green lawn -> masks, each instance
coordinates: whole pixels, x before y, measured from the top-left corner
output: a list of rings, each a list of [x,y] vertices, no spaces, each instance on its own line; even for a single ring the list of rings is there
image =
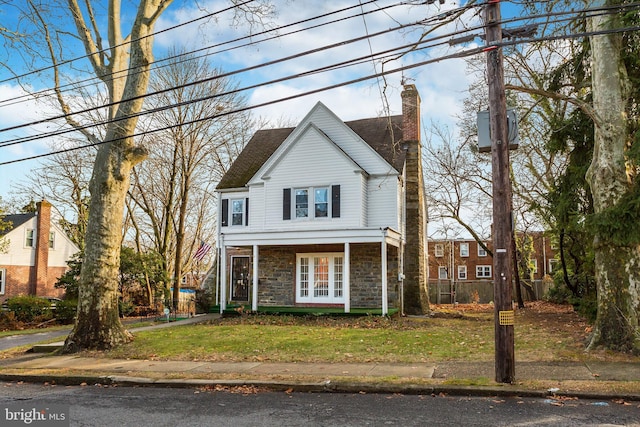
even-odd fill
[[[494,358],[493,313],[469,313],[462,316],[427,318],[388,318],[372,316],[358,318],[251,315],[216,320],[210,324],[182,326],[136,333],[133,342],[106,353],[107,357],[122,358],[181,360],[298,362],[420,362],[449,360],[490,361]],[[516,340],[515,347],[517,360],[582,360],[586,357],[602,357],[602,354],[586,355],[583,350],[584,324],[575,313],[532,315],[525,313],[517,315],[515,330]]]

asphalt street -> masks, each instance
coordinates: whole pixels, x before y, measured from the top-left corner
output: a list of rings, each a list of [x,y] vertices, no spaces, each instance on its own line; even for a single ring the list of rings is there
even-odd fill
[[[68,329],[52,331],[44,330],[40,332],[33,334],[13,335],[0,338],[0,351],[7,350],[11,348],[26,345],[34,344],[34,343],[59,337],[66,337],[72,329]]]
[[[640,426],[640,409],[637,402],[626,404],[607,401],[572,399],[511,398],[352,393],[308,393],[263,391],[252,387],[183,389],[147,387],[64,386],[6,383],[0,383],[0,408],[11,406],[25,409],[51,407],[65,410],[69,426],[120,426],[153,427],[242,426],[401,426],[405,427],[430,425],[447,426]]]

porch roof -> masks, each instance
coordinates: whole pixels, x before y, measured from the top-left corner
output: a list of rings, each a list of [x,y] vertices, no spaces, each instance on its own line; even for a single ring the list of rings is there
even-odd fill
[[[332,244],[357,243],[380,243],[384,240],[388,244],[395,247],[399,247],[402,242],[402,237],[400,233],[390,228],[359,228],[355,229],[321,230],[291,230],[285,231],[279,230],[255,232],[244,232],[238,233],[230,232],[222,233],[219,246],[251,246],[256,245],[260,246],[281,245]]]

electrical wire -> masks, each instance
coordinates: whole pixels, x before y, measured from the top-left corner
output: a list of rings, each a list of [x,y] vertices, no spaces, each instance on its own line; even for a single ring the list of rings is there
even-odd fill
[[[382,35],[405,28],[423,23],[426,20],[403,25],[376,33],[336,43],[289,56],[231,72],[221,74],[208,78],[199,80],[182,85],[140,95],[136,97],[121,100],[117,102],[109,103],[96,107],[80,110],[65,114],[46,118],[41,120],[0,129],[0,133],[25,127],[32,126],[70,117],[74,115],[82,114],[104,108],[110,107],[117,104],[159,94],[173,90],[203,83],[220,78],[227,77],[234,75],[298,58],[307,55],[351,43]],[[485,28],[480,24],[479,26],[448,34],[451,36],[466,32]],[[523,18],[514,18],[502,21],[504,24],[511,23],[525,19],[537,18],[538,16]],[[20,137],[16,139],[0,142],[0,147],[15,141],[20,141]],[[40,137],[56,136],[62,133],[44,133]],[[109,122],[103,123],[95,123],[95,127]],[[564,12],[564,14],[574,14],[577,12]],[[33,140],[33,137],[23,137],[29,140]],[[123,117],[118,120],[123,120],[127,117]],[[546,17],[548,14],[540,15]],[[425,41],[434,40],[433,38]],[[598,11],[597,7],[594,11]]]
[[[389,74],[406,69],[414,68],[418,66],[433,62],[431,61],[428,62],[415,64],[398,69],[392,70],[382,73],[374,73],[374,75],[360,79],[354,80],[340,84],[331,86],[321,89],[304,93],[302,94],[277,100],[272,102],[260,104],[255,106],[249,107],[240,111],[252,108],[256,108],[278,102],[280,102],[300,96],[304,96],[333,88],[358,82],[383,75]],[[570,35],[565,35],[551,36],[542,38],[530,39],[522,41],[517,41],[502,43],[501,46],[507,46],[535,41],[550,40],[554,40],[566,38],[572,38],[588,36],[588,35],[603,34],[602,32],[593,32],[591,33],[581,33]],[[611,30],[614,32],[637,30],[636,26],[615,30]],[[0,163],[0,165],[11,163],[18,161],[27,160],[27,158],[23,159],[19,159],[14,161]],[[436,58],[432,61],[438,61],[449,58],[449,55],[441,58]],[[254,85],[254,88],[266,84],[273,84],[273,81],[264,84]],[[41,139],[42,136],[37,136],[33,139]],[[331,68],[334,66],[323,67],[326,68]],[[300,74],[303,75],[308,74],[309,72]],[[110,141],[104,141],[102,143],[112,142]],[[286,79],[294,78],[290,76]],[[89,145],[78,148],[88,147]],[[49,155],[56,153],[44,154]],[[148,114],[146,112],[141,114]],[[200,100],[193,102],[199,102]],[[69,131],[74,131],[73,129]]]
[[[263,42],[317,28],[350,19],[359,17],[363,14],[359,14],[330,21],[282,34],[269,37],[259,40],[254,40],[255,37],[275,32],[280,30],[337,14],[338,14],[360,6],[354,5],[302,20],[287,24],[274,28],[209,46],[167,57],[151,62],[152,65],[170,61],[177,58],[189,56],[186,60],[192,60],[227,52],[244,47],[256,45]],[[98,82],[106,82],[128,77],[136,72],[130,73],[136,68],[132,67],[115,73],[105,74],[99,77],[95,76],[63,85],[58,88],[62,93],[66,92],[65,88],[72,90],[82,89]],[[14,105],[8,102],[36,96],[55,96],[56,88],[47,88],[40,91],[11,98],[0,100],[0,105]],[[251,40],[251,42],[212,52],[208,50],[226,45],[239,42],[245,40]],[[365,12],[368,14],[381,11],[401,5],[407,5],[404,1]],[[33,71],[26,75],[37,73],[53,68],[53,66]],[[16,76],[0,82],[1,83],[17,79],[22,76]],[[152,67],[153,71],[172,64]],[[192,54],[208,51],[204,54],[196,57]],[[90,55],[86,55],[69,61],[87,58]],[[369,0],[363,4],[373,3],[378,0]],[[78,85],[83,83],[88,83],[82,87]],[[116,74],[125,74],[117,78]],[[66,61],[57,65],[65,64]]]

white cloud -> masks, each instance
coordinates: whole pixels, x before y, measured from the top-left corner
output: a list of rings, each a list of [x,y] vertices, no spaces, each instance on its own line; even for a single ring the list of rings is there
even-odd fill
[[[362,6],[364,11],[377,9],[371,13],[294,34],[285,35],[294,30],[362,13],[360,7],[318,20],[314,20],[281,30],[278,38],[262,43],[257,42],[266,36],[253,37],[253,45],[210,55],[210,62],[228,72],[250,67],[355,38],[361,37],[434,16],[443,10],[458,7],[455,3],[412,6],[404,5],[382,10],[376,10],[397,2],[389,0],[382,0]],[[256,109],[256,115],[276,121],[283,120],[296,123],[320,100],[345,121],[382,115],[385,103],[381,96],[381,81],[372,79],[357,84],[349,85]],[[240,87],[259,84],[303,72],[404,45],[418,39],[424,27],[412,27],[399,32],[393,32],[336,48],[298,57],[292,60],[241,73],[234,77]],[[422,97],[422,118],[424,123],[439,122],[454,125],[469,83],[463,60],[448,60],[408,70],[403,74],[416,85]],[[234,13],[230,11],[158,34],[155,39],[156,58],[160,59],[170,46],[193,51],[247,35],[248,27],[233,27],[229,25]],[[374,65],[368,60],[361,64],[260,87],[246,93],[250,105],[256,105],[374,74]],[[311,18],[356,4],[352,0],[301,1],[275,0],[278,12],[271,23],[276,26]],[[208,12],[220,10],[220,1],[206,0],[198,3],[190,2],[176,3],[163,15],[155,30],[160,31],[200,17]],[[14,108],[0,108],[0,128],[44,118],[50,113],[45,107],[32,103],[26,103]],[[441,47],[422,48],[398,60],[385,65],[385,69],[393,69],[450,53],[454,49],[445,44]],[[390,106],[390,114],[400,114],[401,73],[386,76],[386,98]],[[19,144],[1,156],[25,156],[47,150],[44,142]],[[0,102],[21,92],[18,87],[0,86]],[[455,31],[457,27],[452,24],[437,29],[431,36]],[[6,187],[5,174],[1,171],[0,189]],[[210,49],[215,52],[233,45],[225,45]],[[245,40],[232,44],[236,46],[250,41]],[[5,140],[7,135],[0,135],[0,141]],[[378,72],[381,68],[379,63],[375,67]]]

